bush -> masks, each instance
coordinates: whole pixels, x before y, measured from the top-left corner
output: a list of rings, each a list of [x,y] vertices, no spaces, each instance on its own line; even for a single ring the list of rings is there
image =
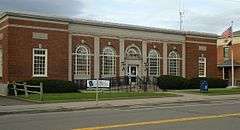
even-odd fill
[[[227,87],[228,84],[227,81],[217,78],[194,78],[189,80],[185,78],[178,76],[163,75],[158,78],[157,85],[158,85],[160,89],[164,90],[171,89],[179,90],[180,89],[200,89],[200,81],[202,80],[206,80],[208,83],[208,88],[223,88]]]
[[[163,76],[161,76],[157,79],[158,81],[157,80],[157,85],[158,85],[160,89],[164,90],[171,89],[183,89],[187,88],[189,83],[187,79],[179,76],[161,75]]]
[[[33,79],[31,80],[18,82],[18,83],[22,83],[25,82],[29,85],[34,85],[39,86],[41,82],[42,84],[43,82],[43,92],[46,93],[59,93],[72,92],[76,92],[80,89],[77,84],[74,84],[74,83],[70,81],[59,80],[55,80],[39,79]],[[15,94],[13,92],[13,89],[9,89],[14,87],[11,85],[8,86],[9,90],[9,94],[11,95]],[[39,89],[37,88],[31,88],[28,90],[39,91]],[[20,93],[19,91],[19,94],[22,94],[22,92]]]
[[[194,78],[190,80],[189,79],[189,84],[188,89],[199,89],[201,79],[202,80],[206,80],[208,83],[208,88],[226,88],[228,85],[227,81],[222,79],[216,78]]]

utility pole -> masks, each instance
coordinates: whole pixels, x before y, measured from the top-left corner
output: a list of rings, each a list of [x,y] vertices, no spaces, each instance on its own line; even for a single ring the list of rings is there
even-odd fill
[[[232,28],[232,32],[230,33],[232,33],[231,38],[231,64],[232,78],[232,86],[236,85],[233,83],[235,82],[234,75],[234,60],[233,47],[233,20],[231,23]]]

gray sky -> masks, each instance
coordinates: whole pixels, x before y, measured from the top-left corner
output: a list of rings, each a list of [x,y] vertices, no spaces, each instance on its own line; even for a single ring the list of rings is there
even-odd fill
[[[216,33],[221,34],[225,29],[229,27],[232,21],[234,21],[234,31],[240,30],[240,0],[181,0],[183,2],[179,2],[180,0],[0,0],[0,11],[8,10],[29,12],[33,12],[43,14],[62,16],[74,18],[80,18],[104,21],[137,25],[173,29],[179,29],[179,4],[183,8],[185,13],[184,20],[184,30],[198,31],[205,32]]]

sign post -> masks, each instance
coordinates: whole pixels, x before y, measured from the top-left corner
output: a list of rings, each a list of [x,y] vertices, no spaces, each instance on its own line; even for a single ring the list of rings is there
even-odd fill
[[[96,102],[98,105],[98,89],[99,83],[99,79],[97,79],[96,90]]]

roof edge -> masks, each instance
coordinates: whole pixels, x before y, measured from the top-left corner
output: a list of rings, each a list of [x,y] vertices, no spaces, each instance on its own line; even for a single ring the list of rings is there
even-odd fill
[[[173,34],[182,35],[189,35],[205,37],[217,38],[220,36],[218,35],[213,33],[209,33],[193,31],[183,31],[171,29],[166,29],[154,27],[150,27],[137,25],[124,24],[120,23],[107,22],[94,20],[80,19],[64,17],[60,16],[50,15],[41,14],[33,12],[24,12],[14,11],[16,12],[10,11],[5,11],[7,12],[0,13],[0,19],[1,19],[6,16],[14,16],[19,17],[32,18],[44,20],[58,21],[62,22],[66,22],[74,24],[81,24],[97,26],[105,27],[109,27],[116,28],[133,30],[140,31],[145,31],[161,33]]]

